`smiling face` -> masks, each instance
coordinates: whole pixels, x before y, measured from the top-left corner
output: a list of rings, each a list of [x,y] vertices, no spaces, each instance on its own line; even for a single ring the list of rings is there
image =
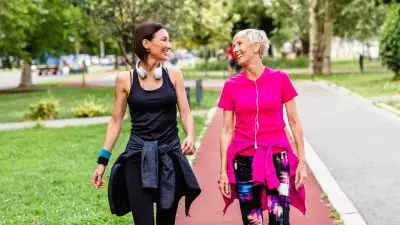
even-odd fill
[[[169,37],[169,35],[166,29],[160,29],[160,30],[156,32],[151,40],[144,39],[143,42],[143,46],[148,50],[149,56],[157,60],[168,60],[168,53],[172,46]]]
[[[260,55],[259,53],[260,49],[260,45],[258,44],[253,44],[245,37],[238,37],[233,40],[233,51],[237,59],[238,64],[242,67],[246,67],[248,65],[253,61],[257,59],[260,60]]]

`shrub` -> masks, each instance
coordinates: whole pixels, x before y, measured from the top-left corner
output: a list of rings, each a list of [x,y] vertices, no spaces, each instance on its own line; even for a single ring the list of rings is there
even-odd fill
[[[292,59],[285,59],[281,58],[277,59],[271,58],[264,58],[263,60],[263,64],[269,67],[279,69],[299,68],[308,68],[309,62],[308,58],[304,57],[298,57],[300,58]]]
[[[94,96],[90,96],[86,98],[85,99],[81,104],[76,107],[73,108],[72,111],[75,115],[75,116],[80,118],[87,117],[92,117],[104,115],[105,111],[105,109],[103,105],[97,102]]]
[[[391,10],[386,19],[381,37],[380,44],[380,55],[382,63],[395,73],[394,80],[400,80],[400,3],[396,3],[398,4],[394,4]]]
[[[57,110],[59,102],[57,99],[51,98],[47,98],[40,100],[38,103],[30,105],[30,112],[29,112],[24,116],[26,117],[33,120],[42,120],[53,119],[55,118],[57,114]]]

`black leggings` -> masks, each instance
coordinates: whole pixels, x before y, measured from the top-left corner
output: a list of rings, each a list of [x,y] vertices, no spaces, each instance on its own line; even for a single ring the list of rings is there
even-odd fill
[[[242,215],[243,225],[263,225],[263,215],[261,207],[261,202],[260,195],[261,191],[266,191],[268,198],[268,203],[271,208],[269,214],[269,225],[290,225],[289,218],[290,203],[289,192],[289,166],[286,152],[281,152],[283,153],[274,154],[273,157],[274,164],[277,176],[280,182],[280,186],[278,189],[268,190],[266,188],[253,184],[252,177],[252,163],[253,157],[249,156],[244,156],[238,155],[235,159],[234,163],[235,173],[237,180],[237,191]]]
[[[144,189],[142,188],[141,175],[141,166],[140,159],[131,159],[126,162],[125,169],[125,177],[131,209],[135,225],[154,225],[154,214],[153,201],[157,195],[153,191]],[[157,225],[175,225],[175,219],[178,206],[179,198],[177,198],[172,207],[169,210],[161,209],[157,203],[157,212],[156,217]]]

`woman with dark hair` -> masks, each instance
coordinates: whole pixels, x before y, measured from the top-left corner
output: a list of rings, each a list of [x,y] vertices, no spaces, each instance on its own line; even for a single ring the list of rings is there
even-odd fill
[[[162,24],[154,23],[144,23],[136,28],[134,39],[134,51],[140,59],[133,70],[122,72],[117,75],[115,87],[115,102],[111,120],[109,121],[103,147],[101,148],[98,159],[98,165],[92,175],[92,184],[96,189],[104,186],[102,178],[106,166],[111,155],[111,151],[119,135],[126,109],[128,104],[131,118],[131,135],[125,150],[117,159],[111,170],[108,195],[111,212],[119,216],[132,212],[135,225],[154,225],[153,201],[157,204],[156,217],[157,225],[174,225],[178,203],[181,197],[185,196],[185,211],[188,216],[191,203],[200,193],[200,188],[185,155],[193,154],[195,150],[194,143],[194,120],[186,98],[182,74],[178,69],[167,69],[162,66],[162,61],[167,60],[171,45],[168,33]],[[186,136],[181,145],[178,135],[177,119],[177,106]]]

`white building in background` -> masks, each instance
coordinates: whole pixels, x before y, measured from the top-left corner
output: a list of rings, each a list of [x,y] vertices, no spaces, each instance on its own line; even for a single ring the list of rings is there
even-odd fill
[[[332,43],[331,58],[334,59],[358,59],[359,55],[362,53],[365,57],[378,58],[379,56],[379,41],[367,41],[363,43],[357,40],[346,40],[335,37],[332,39]]]

